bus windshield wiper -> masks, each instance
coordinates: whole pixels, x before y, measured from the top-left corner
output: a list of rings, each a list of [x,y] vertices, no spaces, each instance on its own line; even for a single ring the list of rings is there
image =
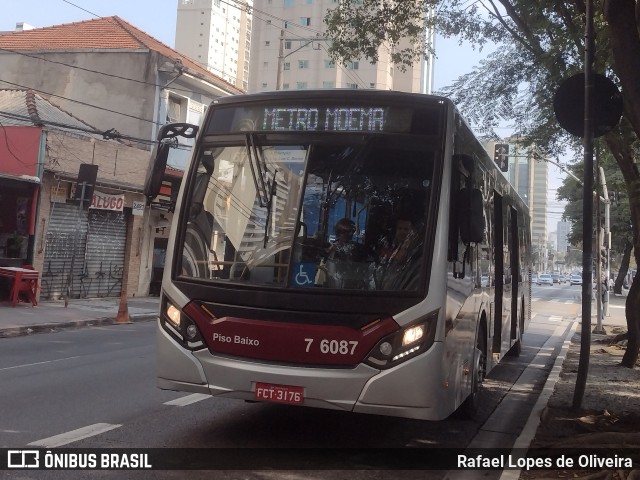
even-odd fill
[[[256,144],[254,134],[248,133],[245,138],[246,148],[252,175],[256,189],[258,193],[259,202],[261,207],[267,207],[269,200],[269,195],[266,182],[265,181],[265,174],[262,163],[264,163],[264,169],[266,171],[266,163],[265,163],[262,155],[262,151]]]
[[[267,210],[267,214],[265,223],[263,243],[263,248],[266,248],[269,236],[269,226],[272,220],[271,221],[273,203],[277,193],[277,184],[276,180],[277,170],[275,170],[269,187],[269,194],[267,204],[266,206]]]

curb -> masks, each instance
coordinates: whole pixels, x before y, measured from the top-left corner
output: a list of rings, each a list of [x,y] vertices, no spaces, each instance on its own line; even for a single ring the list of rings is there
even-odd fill
[[[534,438],[541,420],[543,412],[546,407],[561,373],[563,364],[573,336],[580,322],[574,320],[564,340],[560,351],[549,374],[541,392],[521,433],[515,441],[512,450],[523,449],[528,450]],[[498,480],[516,480],[520,478],[522,470],[504,470]]]
[[[129,314],[130,321],[125,323],[120,324],[115,322],[116,318],[115,316],[96,318],[84,320],[52,323],[47,323],[15,327],[0,328],[0,338],[11,338],[21,336],[25,336],[43,333],[54,333],[61,330],[94,326],[113,325],[124,325],[139,322],[154,320],[158,317],[158,313]]]

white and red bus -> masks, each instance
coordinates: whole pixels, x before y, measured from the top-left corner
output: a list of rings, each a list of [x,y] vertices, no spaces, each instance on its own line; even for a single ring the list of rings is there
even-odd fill
[[[450,100],[442,97],[386,91],[333,90],[329,91],[286,91],[220,98],[210,105],[200,128],[183,124],[165,126],[144,187],[150,199],[158,192],[171,142],[166,139],[182,134],[196,139],[176,203],[163,279],[157,340],[158,386],[163,389],[207,393],[213,396],[432,420],[444,419],[457,409],[472,415],[478,406],[478,391],[485,374],[509,352],[519,353],[523,332],[530,319],[530,219],[527,207],[479,143]]]

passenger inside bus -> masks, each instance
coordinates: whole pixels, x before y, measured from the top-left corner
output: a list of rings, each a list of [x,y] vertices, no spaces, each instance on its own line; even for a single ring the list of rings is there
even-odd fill
[[[397,263],[406,261],[414,247],[417,239],[417,235],[414,229],[412,220],[405,216],[400,216],[396,221],[393,238],[383,237],[379,243],[378,262],[383,264],[392,263]]]
[[[366,288],[365,276],[363,271],[365,257],[362,245],[354,241],[353,237],[356,231],[355,223],[350,218],[342,218],[335,224],[335,231],[336,239],[327,249],[327,258],[325,266],[327,273],[327,280],[330,287],[339,288],[349,288],[362,289]]]
[[[338,260],[357,261],[362,257],[361,252],[360,245],[352,239],[356,230],[354,222],[347,218],[342,218],[336,223],[335,228],[336,240],[328,247],[327,251],[329,258]]]

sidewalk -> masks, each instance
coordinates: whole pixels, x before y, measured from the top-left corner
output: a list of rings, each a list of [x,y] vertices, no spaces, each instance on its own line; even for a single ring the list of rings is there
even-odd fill
[[[52,332],[65,328],[113,324],[119,310],[120,302],[120,297],[107,297],[109,298],[71,299],[66,309],[63,301],[41,301],[35,307],[28,303],[20,303],[14,307],[7,301],[0,301],[0,338]],[[159,310],[159,297],[131,297],[126,300],[130,322],[152,320],[156,318]]]

